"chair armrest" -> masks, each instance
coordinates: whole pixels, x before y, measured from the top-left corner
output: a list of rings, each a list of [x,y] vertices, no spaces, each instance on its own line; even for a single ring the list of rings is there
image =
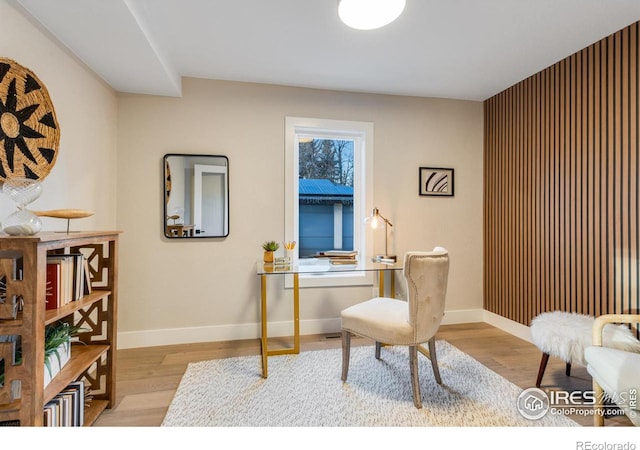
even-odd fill
[[[640,314],[606,314],[597,317],[593,325],[592,332],[592,342],[594,346],[602,346],[603,338],[603,331],[606,324],[613,323],[625,323],[629,324],[634,323],[640,323]]]

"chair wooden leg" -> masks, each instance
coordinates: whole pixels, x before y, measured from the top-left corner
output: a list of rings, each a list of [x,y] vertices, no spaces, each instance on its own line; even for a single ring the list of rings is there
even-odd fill
[[[419,382],[418,365],[417,350],[417,346],[409,346],[410,371],[411,375],[411,381],[413,394],[413,398],[415,407],[419,409],[422,408]]]
[[[539,388],[548,362],[549,356],[549,354],[545,353],[543,353],[536,382],[536,387]]]
[[[376,341],[375,344],[375,358],[379,360],[381,356],[381,349],[382,345],[381,343]]]
[[[571,374],[571,362],[567,362],[565,372],[566,376],[570,376]]]
[[[341,377],[342,381],[346,381],[349,367],[350,349],[351,333],[345,330],[342,330],[342,375]]]
[[[599,427],[604,426],[604,394],[603,390],[599,384],[594,380],[593,380],[592,384],[595,397],[594,412],[594,426]]]
[[[435,379],[438,384],[442,384],[442,382],[437,361],[435,341],[435,337],[434,337],[428,341],[428,345],[431,363],[434,374]]]

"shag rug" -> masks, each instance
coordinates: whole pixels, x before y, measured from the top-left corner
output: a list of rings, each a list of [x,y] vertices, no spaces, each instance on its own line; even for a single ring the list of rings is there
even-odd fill
[[[437,354],[443,385],[435,383],[430,360],[419,354],[419,372],[423,408],[418,410],[413,406],[407,347],[383,347],[380,361],[375,359],[373,346],[352,346],[348,382],[341,382],[341,349],[302,352],[297,355],[274,356],[269,358],[269,375],[266,380],[261,377],[260,356],[240,357],[191,363],[185,372],[162,424],[166,427],[223,427],[298,426],[313,427],[454,426],[458,427],[551,426],[563,427],[579,425],[567,417],[548,414],[540,420],[527,420],[519,414],[516,405],[521,389],[445,341],[437,341]]]

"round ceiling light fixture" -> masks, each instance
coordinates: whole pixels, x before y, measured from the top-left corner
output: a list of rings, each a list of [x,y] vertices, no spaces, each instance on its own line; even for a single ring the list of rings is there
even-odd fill
[[[392,22],[399,17],[405,8],[406,0],[339,0],[338,13],[341,20],[347,25],[352,28],[360,30],[370,30],[382,27]]]

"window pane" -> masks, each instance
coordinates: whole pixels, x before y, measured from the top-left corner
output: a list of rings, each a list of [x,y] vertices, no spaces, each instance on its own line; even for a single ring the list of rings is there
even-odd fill
[[[330,139],[309,137],[299,139],[299,190],[298,194],[299,204],[299,253],[301,257],[314,255],[318,252],[328,250],[354,250],[353,242],[354,230],[353,216],[354,198],[353,194],[354,172],[354,141],[350,139]]]

